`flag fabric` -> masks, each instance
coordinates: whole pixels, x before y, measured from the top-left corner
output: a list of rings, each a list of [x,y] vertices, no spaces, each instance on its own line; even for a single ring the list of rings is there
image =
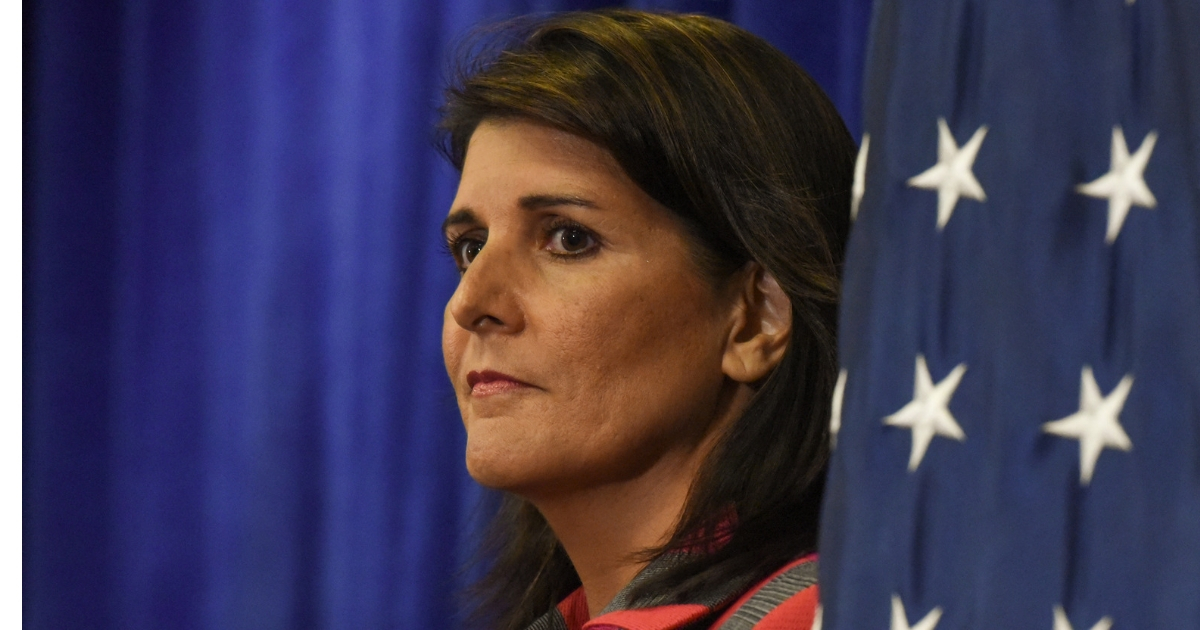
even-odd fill
[[[841,371],[830,421],[835,440],[822,526],[822,623],[825,630],[888,628],[892,630],[1200,628],[1200,3],[1195,0],[904,0],[876,2],[868,53],[863,136],[857,167],[841,326]]]

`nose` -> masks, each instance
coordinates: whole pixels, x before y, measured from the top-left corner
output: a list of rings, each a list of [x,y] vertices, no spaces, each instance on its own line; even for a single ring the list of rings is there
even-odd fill
[[[523,329],[524,323],[523,313],[518,296],[519,272],[512,256],[500,248],[500,244],[490,241],[483,248],[463,274],[447,306],[447,312],[462,329],[477,333],[515,333]]]

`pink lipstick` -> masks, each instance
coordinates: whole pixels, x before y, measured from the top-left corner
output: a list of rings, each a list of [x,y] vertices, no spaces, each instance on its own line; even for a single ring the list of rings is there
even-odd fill
[[[468,385],[471,389],[471,396],[485,396],[516,391],[533,387],[528,384],[505,374],[489,370],[469,372],[467,379]]]

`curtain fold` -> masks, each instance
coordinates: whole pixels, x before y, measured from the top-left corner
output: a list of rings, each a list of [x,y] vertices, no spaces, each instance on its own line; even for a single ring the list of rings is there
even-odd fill
[[[454,628],[461,607],[452,596],[472,574],[463,568],[488,501],[462,470],[463,431],[440,357],[441,311],[457,280],[437,230],[455,189],[456,175],[433,150],[433,126],[452,44],[475,25],[519,13],[608,6],[609,2],[278,0],[125,0],[111,3],[27,2],[25,209],[24,612],[26,628]],[[745,25],[799,60],[821,82],[856,129],[868,2],[708,1],[629,3],[637,7],[706,12]]]

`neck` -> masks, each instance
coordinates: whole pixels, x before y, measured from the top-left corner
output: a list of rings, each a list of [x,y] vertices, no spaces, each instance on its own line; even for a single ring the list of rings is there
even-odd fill
[[[590,617],[595,617],[649,562],[641,557],[642,552],[666,543],[675,531],[692,485],[705,458],[729,425],[739,416],[754,393],[748,387],[740,384],[725,395],[718,407],[718,416],[702,439],[688,447],[665,453],[646,471],[630,479],[546,496],[526,496],[540,511],[568,554],[584,588]]]
[[[635,479],[570,493],[560,497],[531,499],[550,525],[570,558],[586,593],[590,617],[595,617],[637,574],[647,563],[638,554],[666,542],[674,531],[687,498],[690,485],[700,462],[686,457],[671,457]]]

